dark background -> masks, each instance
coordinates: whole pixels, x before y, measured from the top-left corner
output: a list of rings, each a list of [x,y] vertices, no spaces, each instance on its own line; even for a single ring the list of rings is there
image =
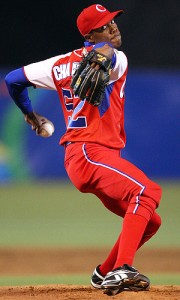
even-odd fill
[[[10,68],[18,67],[33,62],[70,51],[75,48],[81,48],[83,40],[76,27],[76,19],[78,15],[83,8],[95,3],[100,3],[110,10],[124,9],[124,14],[120,18],[116,19],[122,34],[123,43],[122,49],[128,57],[129,65],[133,67],[179,68],[180,62],[180,0],[156,0],[152,1],[138,0],[105,1],[101,0],[100,2],[80,0],[52,1],[22,1],[2,1],[0,8],[1,38],[0,57],[0,67],[4,66]]]
[[[179,138],[180,128],[179,116],[180,106],[180,0],[159,0],[149,1],[145,0],[107,1],[102,0],[100,4],[105,5],[110,11],[121,9],[125,12],[122,16],[116,19],[122,34],[123,45],[122,49],[128,57],[129,67],[126,89],[125,124],[127,136],[127,143],[122,155],[141,169],[149,176],[159,178],[180,178],[180,162],[179,158],[180,148]],[[52,120],[56,129],[51,139],[39,139],[23,120],[22,116],[10,98],[4,82],[5,74],[14,69],[30,63],[68,52],[83,45],[83,40],[76,27],[76,19],[82,9],[94,3],[94,1],[77,0],[73,1],[68,0],[64,1],[15,1],[11,3],[1,1],[0,8],[1,41],[0,48],[0,118],[1,122],[0,131],[0,182],[13,179],[44,178],[65,178],[64,161],[64,147],[57,147],[60,138],[64,133],[65,127],[61,109],[56,92],[42,89],[30,89],[29,93],[33,103],[34,110]]]

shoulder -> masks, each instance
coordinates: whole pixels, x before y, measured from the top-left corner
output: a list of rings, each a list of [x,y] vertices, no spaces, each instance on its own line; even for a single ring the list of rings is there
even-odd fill
[[[127,58],[123,51],[119,51],[115,49],[115,61],[110,78],[110,82],[116,81],[117,80],[123,76],[123,74],[127,74],[128,64]]]
[[[52,58],[52,60],[54,59],[54,64],[52,65],[59,64],[65,64],[69,62],[71,63],[72,62],[77,62],[81,61],[83,57],[87,51],[85,47],[80,47],[82,48],[75,49],[70,52],[67,53],[63,55],[60,55],[54,58]]]
[[[116,64],[120,64],[124,66],[125,67],[127,67],[128,63],[127,57],[123,51],[119,51],[115,49],[116,60]]]
[[[119,69],[122,74],[125,72],[128,66],[128,61],[126,56],[123,51],[121,51],[115,50],[116,60],[114,68],[114,70]]]

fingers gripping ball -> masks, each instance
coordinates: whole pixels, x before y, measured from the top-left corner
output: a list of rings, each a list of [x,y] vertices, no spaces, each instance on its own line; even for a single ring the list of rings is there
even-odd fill
[[[52,122],[46,122],[42,124],[38,130],[38,133],[36,130],[37,135],[39,135],[43,137],[48,137],[52,136],[52,135],[54,132],[54,124],[53,126]]]
[[[45,137],[49,137],[53,134],[55,129],[53,123],[49,120],[43,116],[42,116],[35,112],[28,113],[30,114],[25,115],[25,121],[29,124],[31,125],[32,130],[36,131],[36,134],[39,136]]]
[[[76,71],[72,79],[71,86],[75,95],[79,97],[82,100],[86,99],[88,102],[94,106],[98,106],[102,102],[105,91],[105,88],[109,81],[111,69],[112,69],[112,59],[100,53],[95,50],[92,50],[84,57],[80,63],[79,67]]]

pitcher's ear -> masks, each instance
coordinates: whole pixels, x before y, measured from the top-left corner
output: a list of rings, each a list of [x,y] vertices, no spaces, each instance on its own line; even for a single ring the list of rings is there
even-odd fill
[[[94,43],[94,40],[93,35],[94,34],[90,33],[88,34],[87,34],[84,36],[85,40],[89,42]]]

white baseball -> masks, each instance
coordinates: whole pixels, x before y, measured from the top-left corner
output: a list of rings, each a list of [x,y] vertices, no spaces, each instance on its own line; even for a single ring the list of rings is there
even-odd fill
[[[43,124],[42,125],[40,129],[39,135],[43,137],[48,137],[52,136],[52,133],[53,135],[55,129],[53,124],[51,123],[47,123],[47,122]]]

